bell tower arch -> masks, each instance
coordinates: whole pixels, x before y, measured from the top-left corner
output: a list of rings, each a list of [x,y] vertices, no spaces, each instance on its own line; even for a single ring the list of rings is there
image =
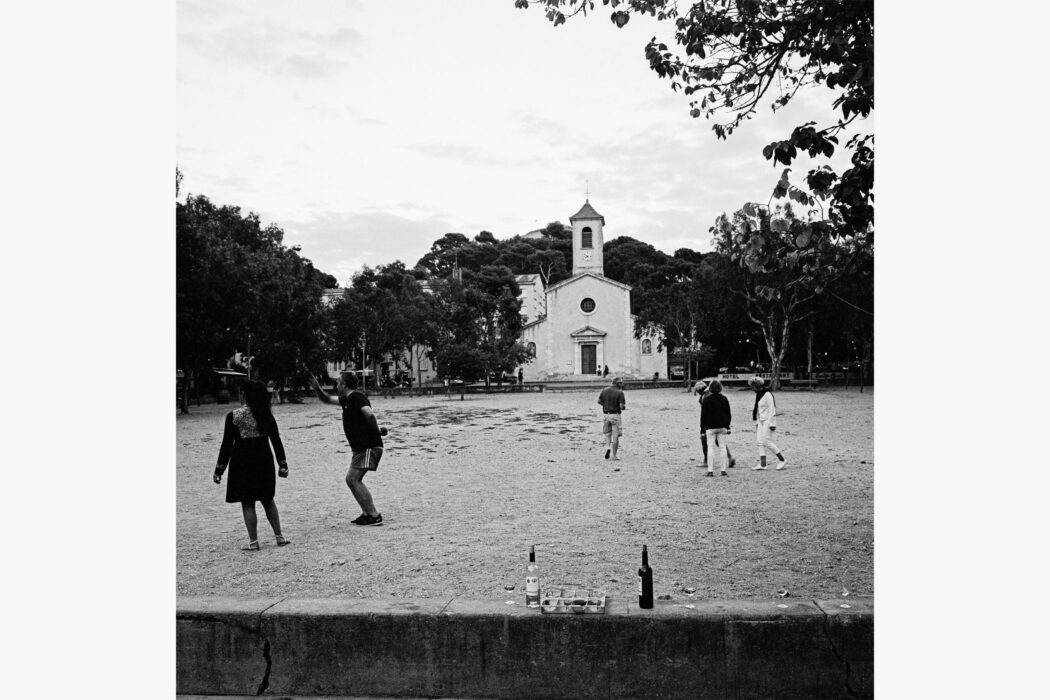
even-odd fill
[[[570,218],[573,235],[573,246],[572,275],[574,276],[587,272],[604,276],[603,254],[604,234],[604,217],[597,212],[589,203],[589,198],[580,210]]]

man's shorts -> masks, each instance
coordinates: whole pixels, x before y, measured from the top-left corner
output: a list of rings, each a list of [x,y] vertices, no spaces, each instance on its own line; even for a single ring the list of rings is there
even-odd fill
[[[383,454],[383,447],[373,447],[360,451],[353,451],[350,466],[351,470],[355,468],[364,470],[373,471],[377,469]]]
[[[621,419],[621,414],[604,414],[602,434],[611,434],[615,429],[615,436],[622,436],[623,433]]]

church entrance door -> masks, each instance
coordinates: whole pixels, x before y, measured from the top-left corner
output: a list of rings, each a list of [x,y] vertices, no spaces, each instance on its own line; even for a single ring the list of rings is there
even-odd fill
[[[586,374],[594,375],[597,370],[596,352],[597,348],[596,344],[585,344],[581,346],[581,366],[582,374]]]

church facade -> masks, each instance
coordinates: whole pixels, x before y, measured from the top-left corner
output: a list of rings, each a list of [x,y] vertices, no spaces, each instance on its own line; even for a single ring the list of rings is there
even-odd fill
[[[524,378],[529,381],[592,379],[607,367],[610,375],[639,378],[666,377],[667,359],[658,334],[644,334],[635,338],[636,318],[630,311],[630,286],[605,278],[603,265],[604,219],[588,202],[570,219],[573,235],[572,277],[546,288],[541,300],[530,306],[536,315],[527,314],[521,338],[533,359],[523,366]]]

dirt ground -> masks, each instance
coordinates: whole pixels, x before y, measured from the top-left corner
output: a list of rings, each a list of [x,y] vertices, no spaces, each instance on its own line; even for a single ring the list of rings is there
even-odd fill
[[[696,588],[696,598],[769,599],[786,590],[791,597],[827,599],[844,595],[873,596],[873,388],[777,392],[778,426],[774,439],[789,461],[786,471],[751,471],[756,459],[751,391],[728,390],[734,417],[730,448],[738,462],[727,478],[702,476],[697,399],[681,389],[628,390],[619,462],[605,461],[596,391],[386,399],[370,397],[380,423],[390,431],[380,469],[365,478],[386,525],[362,528],[349,522],[361,513],[344,482],[350,453],[342,432],[339,408],[315,400],[273,407],[291,467],[289,479],[278,479],[276,500],[289,546],[279,549],[259,507],[260,552],[241,552],[247,540],[239,505],[224,503],[225,487],[211,481],[226,412],[235,406],[204,405],[176,418],[177,594],[184,595],[311,597],[522,599],[528,546],[535,543],[542,587],[560,582],[602,588],[617,599],[635,597],[641,544],[648,544],[656,595],[684,599],[683,587]]]

